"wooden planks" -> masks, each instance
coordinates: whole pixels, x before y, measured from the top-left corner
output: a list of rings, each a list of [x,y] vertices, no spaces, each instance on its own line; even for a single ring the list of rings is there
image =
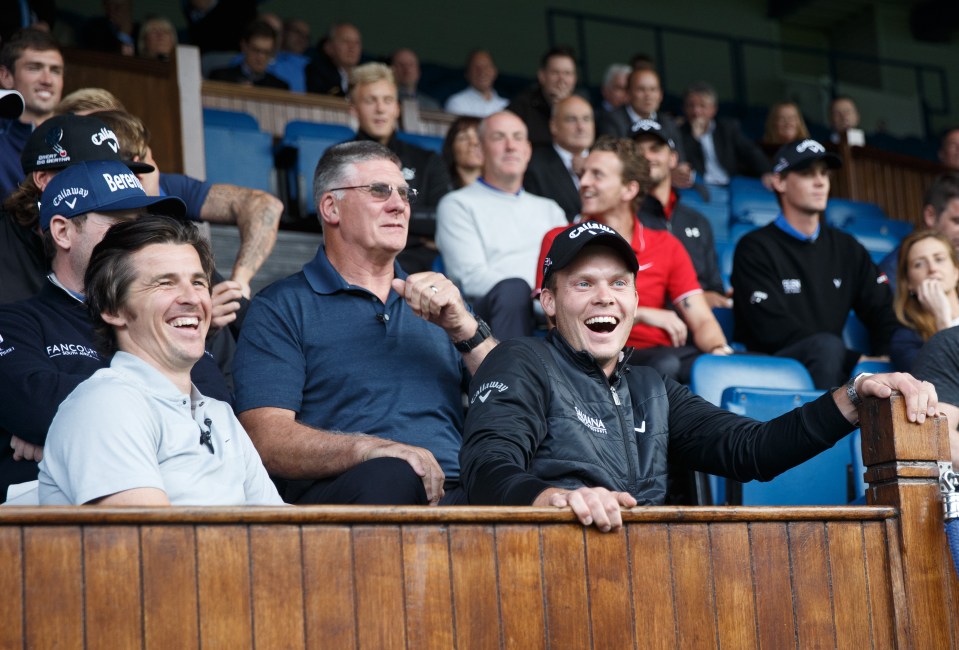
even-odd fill
[[[907,610],[899,570],[895,512],[885,508],[828,509],[646,508],[627,513],[625,530],[610,535],[583,528],[562,513],[523,509],[529,521],[506,509],[392,509],[371,521],[372,511],[316,509],[245,513],[250,521],[233,521],[218,509],[196,512],[138,525],[113,514],[58,526],[36,523],[37,513],[22,509],[23,523],[13,526],[9,512],[0,513],[0,549],[10,561],[0,570],[0,585],[8,595],[0,637],[3,647],[47,647],[59,643],[74,647],[185,648],[212,647],[483,648],[609,647],[624,648],[894,647],[902,642],[902,612]]]

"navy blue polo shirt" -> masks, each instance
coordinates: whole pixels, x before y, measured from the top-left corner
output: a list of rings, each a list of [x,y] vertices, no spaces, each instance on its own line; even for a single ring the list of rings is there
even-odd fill
[[[254,297],[242,329],[234,361],[237,413],[262,406],[296,411],[298,421],[326,430],[364,433],[428,449],[434,454],[448,480],[459,481],[459,452],[463,422],[461,392],[467,377],[460,355],[443,329],[417,316],[397,293],[391,290],[385,305],[367,289],[348,284],[330,263],[322,246],[302,271],[269,286]],[[407,275],[396,265],[396,276],[403,279]]]

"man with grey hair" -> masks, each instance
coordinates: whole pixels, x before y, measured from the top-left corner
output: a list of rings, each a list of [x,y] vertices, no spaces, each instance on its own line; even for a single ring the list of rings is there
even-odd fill
[[[378,142],[358,141],[332,146],[320,160],[314,178],[314,195],[326,242],[302,271],[263,290],[254,299],[242,331],[235,360],[236,409],[271,474],[283,482],[282,491],[288,503],[442,504],[462,502],[458,457],[463,420],[461,392],[468,375],[474,371],[495,343],[486,324],[472,316],[455,285],[440,273],[428,272],[407,275],[395,261],[405,244],[413,192],[403,176],[398,157]]]
[[[606,112],[612,111],[625,105],[628,101],[629,97],[627,89],[628,81],[632,69],[629,65],[622,63],[613,63],[607,69],[604,75],[601,91],[602,98],[601,109]]]
[[[306,87],[307,92],[345,97],[349,88],[349,75],[353,68],[359,63],[362,52],[362,38],[359,30],[351,23],[333,23],[330,28],[314,60],[305,67]]]

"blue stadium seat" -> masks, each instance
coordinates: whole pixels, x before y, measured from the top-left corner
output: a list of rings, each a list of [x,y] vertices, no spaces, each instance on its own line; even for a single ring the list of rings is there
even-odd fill
[[[713,232],[714,240],[718,242],[727,240],[729,235],[729,209],[726,204],[716,203],[704,203],[700,202],[686,204],[692,209],[702,214],[710,223]]]
[[[814,384],[806,368],[799,362],[793,359],[752,355],[717,356],[708,354],[698,357],[691,368],[690,390],[713,404],[721,406],[723,392],[729,387],[761,387],[805,391],[814,389]],[[719,504],[726,502],[725,479],[717,476],[707,475],[714,503]]]
[[[444,138],[440,136],[418,134],[405,132],[401,131],[397,131],[396,136],[399,140],[409,143],[434,152],[438,154],[442,153],[442,147]]]
[[[882,209],[875,203],[839,198],[830,198],[827,203],[825,214],[826,222],[836,227],[841,227],[851,219],[875,219],[884,220],[889,219]]]
[[[806,368],[798,360],[787,358],[756,355],[737,355],[729,356],[701,355],[694,363],[691,370],[690,390],[717,406],[721,404],[723,390],[730,387],[759,387],[798,390],[814,390],[814,384]]]
[[[868,251],[873,261],[877,263],[898,246],[900,238],[891,232],[887,223],[890,220],[874,221],[857,220],[848,222],[844,225],[843,230],[854,236],[859,243]]]
[[[840,505],[848,503],[856,497],[858,490],[852,486],[850,479],[857,464],[852,453],[852,433],[847,438],[838,442],[831,448],[767,482],[752,481],[742,484],[730,482],[730,487],[736,487],[740,494],[729,499],[736,504],[750,505]],[[767,421],[818,398],[825,391],[812,391],[739,388],[735,387],[724,390],[722,406],[730,411],[762,421]]]
[[[867,355],[872,354],[872,345],[870,335],[865,326],[852,310],[850,311],[844,326],[842,334],[843,340],[848,349],[855,350]]]
[[[850,374],[852,378],[863,372],[872,373],[874,374],[896,372],[892,362],[888,361],[870,360],[872,361],[861,361],[856,364]]]
[[[301,121],[289,121],[286,126],[282,144],[297,150],[296,162],[292,170],[293,178],[289,184],[290,200],[298,206],[300,216],[305,217],[316,212],[312,189],[313,176],[318,161],[330,146],[352,139],[355,135],[354,131],[348,127],[340,124],[332,124]]]
[[[768,192],[767,188],[763,185],[761,179],[757,178],[742,176],[735,176],[730,179],[729,190],[732,196],[739,192]]]
[[[731,276],[733,265],[735,242],[731,238],[726,241],[717,241],[715,246],[720,272],[725,289],[731,288]]]
[[[850,218],[842,225],[842,229],[855,235],[859,233],[874,233],[879,236],[893,238],[898,242],[912,232],[914,227],[911,223],[895,219],[881,218],[875,218],[864,216],[855,216]]]
[[[760,192],[738,192],[732,194],[730,204],[731,219],[735,222],[745,222],[763,225],[773,220],[779,212],[780,208],[774,193],[764,190]]]
[[[228,183],[261,190],[275,194],[277,189],[274,164],[272,135],[258,130],[239,130],[206,125],[203,129],[206,165],[206,180],[212,183]]]
[[[245,112],[203,107],[202,112],[204,128],[213,127],[244,131],[259,131],[259,125],[256,119],[252,114]]]

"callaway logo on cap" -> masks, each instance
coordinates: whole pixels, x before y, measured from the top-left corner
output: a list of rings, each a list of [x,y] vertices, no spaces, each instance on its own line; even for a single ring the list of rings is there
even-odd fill
[[[642,119],[632,125],[632,135],[634,140],[642,136],[647,135],[652,135],[675,151],[675,142],[665,134],[660,123],[654,120],[648,119]]]
[[[107,212],[151,208],[151,213],[183,218],[186,210],[185,204],[177,197],[148,197],[137,178],[124,163],[113,161],[91,161],[71,165],[53,177],[42,194],[40,206],[40,227],[47,231],[54,216],[61,216],[68,219],[91,212]]]
[[[563,269],[574,261],[584,247],[590,244],[600,244],[608,246],[618,253],[634,275],[638,269],[638,262],[636,256],[629,243],[613,229],[594,220],[572,225],[561,232],[554,239],[544,260],[542,287],[546,286],[548,279],[552,274]]]
[[[829,168],[834,169],[841,167],[841,161],[839,157],[827,151],[823,145],[812,138],[799,141],[793,141],[782,146],[775,155],[776,162],[773,169],[774,174],[801,170],[807,168],[816,160],[824,160]]]
[[[21,164],[26,173],[39,170],[60,169],[77,162],[92,161],[111,161],[122,162],[118,137],[100,120],[92,116],[82,116],[67,114],[49,118],[36,128],[27,140],[21,155]],[[154,167],[145,163],[127,161],[126,166],[135,173],[148,173],[154,171]]]

